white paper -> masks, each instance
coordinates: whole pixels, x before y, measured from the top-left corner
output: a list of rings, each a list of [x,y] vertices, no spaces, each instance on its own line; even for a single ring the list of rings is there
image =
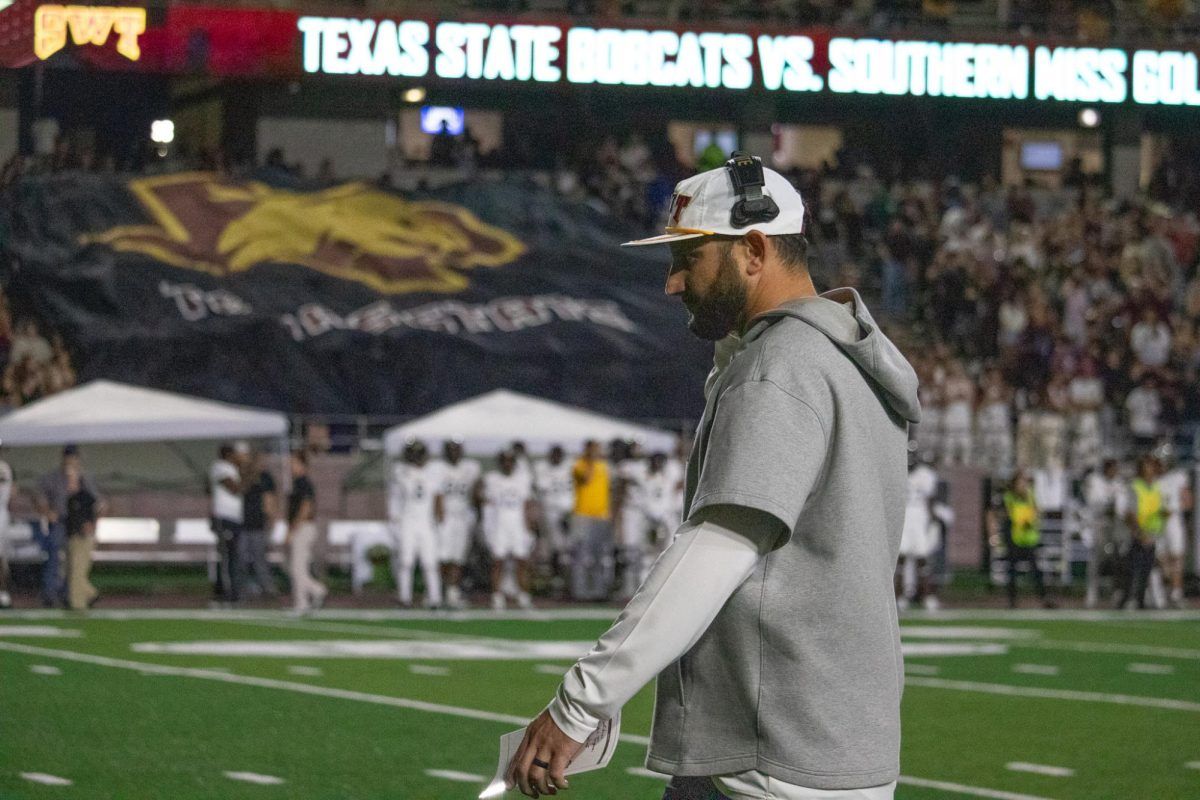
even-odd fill
[[[612,719],[604,721],[587,739],[578,753],[564,771],[566,776],[603,768],[609,763],[615,751],[619,739],[620,725],[620,714]],[[521,745],[526,732],[524,728],[501,736],[499,742],[499,758],[497,771],[493,780],[478,797],[482,799],[500,796],[505,790],[505,777],[512,759]]]

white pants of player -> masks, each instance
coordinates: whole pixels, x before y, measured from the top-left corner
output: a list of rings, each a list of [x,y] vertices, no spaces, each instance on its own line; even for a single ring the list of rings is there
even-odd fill
[[[326,587],[312,576],[310,570],[313,548],[318,534],[314,522],[300,524],[293,533],[288,556],[289,569],[292,588],[294,608],[298,611],[304,611],[323,600],[327,592]]]
[[[622,547],[625,566],[623,577],[622,594],[626,597],[631,597],[641,585],[658,555],[659,548],[655,547],[651,535],[654,529],[654,523],[647,514],[638,509],[627,509],[622,510],[621,517]]]
[[[438,559],[438,544],[433,520],[426,518],[403,518],[393,522],[393,532],[397,539],[396,578],[400,603],[412,603],[413,568],[419,563],[423,573],[427,590],[426,602],[430,605],[440,605],[442,601],[441,582]]]
[[[469,552],[471,543],[471,535],[475,522],[474,514],[469,511],[463,513],[448,513],[440,526],[438,547],[440,562],[461,565],[465,562]]]

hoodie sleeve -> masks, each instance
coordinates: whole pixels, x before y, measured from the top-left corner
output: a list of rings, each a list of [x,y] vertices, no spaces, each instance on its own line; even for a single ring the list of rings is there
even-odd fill
[[[751,380],[728,389],[720,396],[704,445],[706,454],[690,513],[712,505],[736,505],[766,512],[783,522],[790,537],[825,462],[828,446],[826,429],[812,405],[786,391],[770,380]]]

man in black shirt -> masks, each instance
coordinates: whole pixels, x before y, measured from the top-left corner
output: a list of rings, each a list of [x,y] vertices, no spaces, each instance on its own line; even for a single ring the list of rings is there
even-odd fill
[[[310,570],[312,549],[315,543],[317,532],[315,524],[315,490],[308,476],[308,461],[306,452],[297,449],[291,457],[292,490],[289,495],[287,511],[288,529],[286,541],[289,549],[289,565],[295,612],[303,613],[323,604],[327,592],[326,587],[312,577]]]
[[[241,560],[247,573],[265,596],[277,597],[278,589],[272,576],[268,556],[271,534],[274,529],[279,510],[276,484],[270,472],[264,469],[262,452],[255,452],[249,462],[249,467],[244,478],[242,551]]]

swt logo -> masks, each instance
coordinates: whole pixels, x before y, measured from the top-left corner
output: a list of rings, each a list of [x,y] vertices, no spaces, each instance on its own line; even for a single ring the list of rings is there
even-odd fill
[[[129,187],[151,219],[151,224],[121,226],[83,238],[83,243],[104,245],[117,251],[142,253],[158,261],[223,277],[246,271],[263,264],[299,265],[337,278],[358,281],[382,293],[455,292],[469,287],[466,271],[479,267],[495,267],[510,263],[526,251],[524,245],[507,231],[484,223],[463,207],[446,203],[409,201],[358,182],[312,192],[287,191],[252,181],[238,181],[208,173],[185,173],[130,180]]]

